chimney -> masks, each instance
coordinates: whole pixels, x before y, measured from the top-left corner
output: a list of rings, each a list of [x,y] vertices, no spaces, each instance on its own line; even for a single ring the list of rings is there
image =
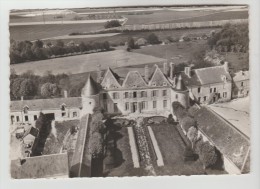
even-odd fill
[[[68,93],[67,90],[64,90],[64,98],[67,98],[68,97]]]
[[[149,69],[148,65],[145,65],[145,66],[144,70],[145,68],[144,72],[145,80],[147,83],[149,80]]]
[[[164,62],[163,67],[163,72],[167,77],[168,75],[168,63],[166,62]]]
[[[24,99],[23,95],[22,97],[21,95],[21,101],[25,100]]]
[[[184,71],[186,75],[190,78],[191,76],[191,67],[189,66],[190,67],[185,67],[185,70]]]
[[[170,79],[173,79],[174,75],[175,67],[174,63],[171,62],[170,65]]]
[[[228,72],[229,72],[229,66],[227,61],[225,61],[223,66],[224,66],[225,71]]]

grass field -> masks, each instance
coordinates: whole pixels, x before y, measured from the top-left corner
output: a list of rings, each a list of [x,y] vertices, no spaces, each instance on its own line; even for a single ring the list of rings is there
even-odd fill
[[[30,62],[12,65],[11,64],[11,68],[14,68],[18,75],[28,70],[32,70],[35,74],[42,75],[51,70],[53,74],[64,73],[74,74],[78,73],[89,72],[98,70],[98,64],[100,65],[100,69],[107,69],[108,66],[112,68],[133,65],[153,63],[163,62],[164,59],[138,53],[128,52],[125,50],[114,50],[116,51],[103,52],[97,53],[72,56],[60,58],[50,59],[39,61]]]
[[[102,29],[104,24],[102,23],[97,24],[97,23],[91,23],[86,24],[67,24],[61,25],[63,24],[52,25],[54,24],[46,25],[42,25],[12,26],[9,27],[10,31],[10,37],[11,39],[20,40],[34,40],[59,36],[63,35],[67,35],[73,32],[90,32],[90,31]]]

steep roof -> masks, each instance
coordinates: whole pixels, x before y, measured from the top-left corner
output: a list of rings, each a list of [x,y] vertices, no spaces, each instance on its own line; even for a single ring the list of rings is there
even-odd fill
[[[146,83],[138,71],[129,71],[123,83],[122,87],[129,88],[145,87],[148,85]]]
[[[119,83],[115,74],[111,69],[110,66],[107,70],[101,83],[101,86],[108,89],[120,88],[122,86]]]
[[[238,81],[249,80],[249,71],[240,71],[234,74],[236,75],[233,77],[233,81],[236,82]]]
[[[156,68],[153,74],[151,80],[150,78],[149,85],[151,86],[155,84],[157,86],[168,86],[172,85],[170,83],[159,67],[156,64]]]
[[[181,72],[182,77],[183,81],[186,86],[197,86],[201,85],[200,81],[195,71],[196,70],[191,70],[190,77],[185,74],[185,72]]]
[[[82,96],[90,96],[95,95],[99,93],[99,89],[97,84],[93,79],[89,73],[89,75],[85,85],[82,90]]]
[[[39,110],[43,110],[60,109],[62,104],[65,104],[67,108],[68,107],[73,108],[71,107],[76,107],[78,108],[82,106],[82,102],[81,97],[71,97],[67,98],[62,98],[44,99],[27,100],[19,101],[11,101],[10,104],[10,111],[22,111],[25,106],[27,106],[29,107],[29,111]]]
[[[247,137],[237,130],[227,122],[216,114],[211,110],[206,107],[202,107],[196,112],[194,116],[198,124],[198,128],[206,135],[209,137],[209,138],[220,151],[222,153],[232,161],[240,170],[243,169],[243,165],[245,161],[248,157],[248,152],[250,149],[250,142],[248,137]]]
[[[29,157],[22,160],[22,163],[20,163],[20,160],[12,160],[11,163],[11,177],[15,179],[42,178],[53,178],[62,176],[67,177],[69,176],[68,157],[67,152],[62,154],[45,155],[41,156]]]
[[[231,77],[229,73],[225,70],[224,66],[217,66],[213,67],[210,67],[198,69],[195,69],[195,71],[199,80],[201,84],[201,85],[217,83],[222,83],[224,82],[222,77],[225,76],[227,80],[227,81],[231,81]]]

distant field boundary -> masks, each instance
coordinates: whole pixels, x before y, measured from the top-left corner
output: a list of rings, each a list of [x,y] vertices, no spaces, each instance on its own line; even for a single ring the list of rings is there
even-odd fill
[[[226,20],[212,21],[194,22],[174,23],[145,24],[128,25],[124,25],[119,27],[104,29],[95,31],[89,33],[101,33],[118,32],[137,31],[143,31],[162,30],[182,29],[193,28],[199,28],[216,27],[220,27],[226,24],[241,24],[248,23],[248,19],[236,19],[232,20]]]

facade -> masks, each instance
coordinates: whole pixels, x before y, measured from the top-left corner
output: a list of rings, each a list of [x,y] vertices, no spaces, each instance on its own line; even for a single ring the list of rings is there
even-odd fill
[[[185,84],[188,88],[189,89],[191,98],[201,104],[208,104],[216,102],[222,102],[229,101],[231,100],[232,92],[232,79],[229,73],[227,61],[224,65],[220,66],[210,67],[198,69],[191,70],[191,68],[190,67],[186,67],[184,72],[182,72],[183,79]]]
[[[185,71],[177,73],[175,70],[174,63],[164,63],[162,70],[156,64],[152,67],[145,66],[142,73],[135,71],[130,71],[124,76],[120,76],[112,71],[109,67],[104,74],[99,74],[98,82],[94,81],[90,74],[82,91],[81,97],[67,97],[65,92],[64,98],[44,99],[31,100],[11,101],[11,111],[10,116],[11,120],[11,124],[22,123],[28,123],[33,124],[37,119],[40,112],[46,114],[50,119],[58,121],[80,119],[82,115],[91,114],[96,107],[103,109],[105,114],[111,114],[115,115],[119,114],[126,115],[132,113],[154,114],[167,116],[172,113],[172,102],[179,101],[187,109],[190,105],[190,99],[202,104],[207,104],[217,102],[222,102],[231,100],[232,92],[232,79],[229,73],[227,62],[221,66],[212,67],[197,69],[191,69],[191,67],[185,67]],[[236,85],[242,82],[244,87],[248,86],[248,80],[239,80],[235,76]]]
[[[233,98],[237,98],[244,97],[249,95],[249,84],[250,86],[249,77],[249,71],[240,71],[234,74],[236,75],[233,78],[232,95]]]

